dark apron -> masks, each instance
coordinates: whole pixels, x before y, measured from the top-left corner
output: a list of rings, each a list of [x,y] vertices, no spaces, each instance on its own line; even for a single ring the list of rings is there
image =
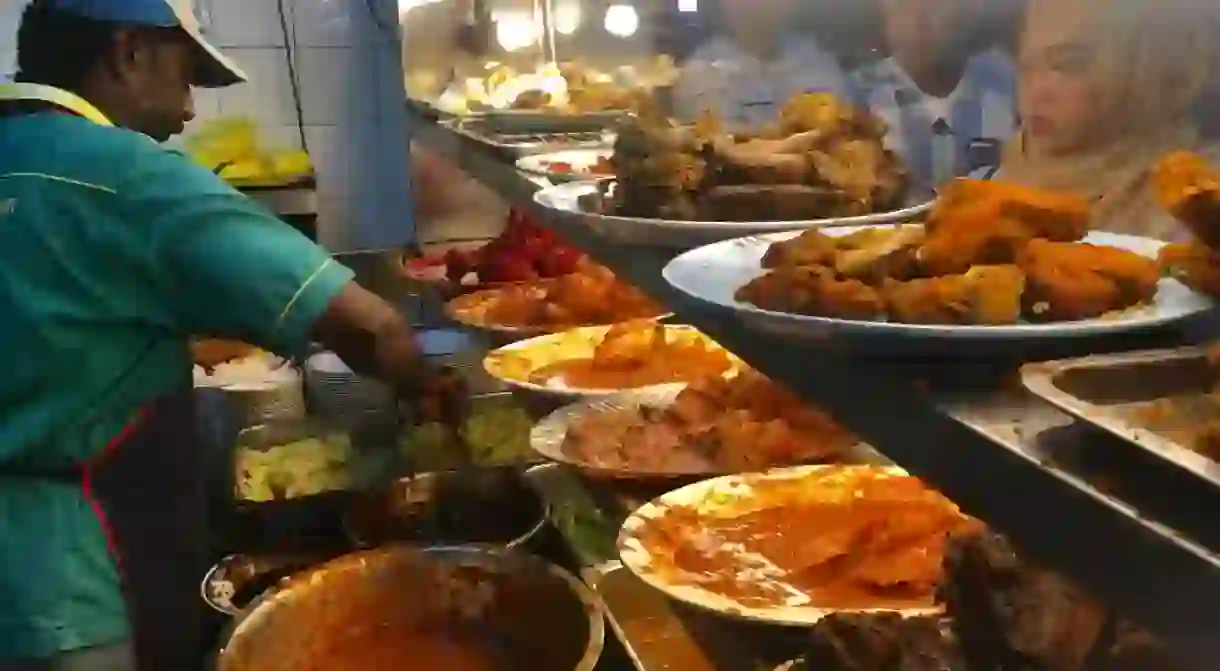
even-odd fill
[[[94,459],[71,470],[37,470],[0,467],[4,475],[75,483],[82,487],[106,531],[112,556],[118,567],[127,604],[139,671],[196,671],[205,655],[202,638],[205,611],[197,587],[208,567],[211,539],[204,453],[198,435],[193,389],[185,388],[151,403]],[[92,106],[70,93],[39,86],[0,84],[0,115],[45,111],[50,105],[103,125],[112,124]]]
[[[209,567],[211,538],[203,451],[198,438],[193,392],[188,389],[153,403],[98,458],[82,467],[82,484],[106,528],[112,552],[124,585],[139,671],[169,671],[198,669],[204,654],[203,640],[204,610],[197,585]]]

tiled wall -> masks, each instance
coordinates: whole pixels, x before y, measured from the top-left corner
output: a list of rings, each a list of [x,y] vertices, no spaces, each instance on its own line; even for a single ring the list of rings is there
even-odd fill
[[[187,134],[210,118],[242,116],[257,119],[267,144],[293,149],[301,144],[286,45],[290,45],[297,77],[305,142],[317,168],[319,184],[319,240],[333,251],[351,251],[399,246],[409,241],[413,232],[409,178],[409,131],[403,111],[404,94],[397,20],[398,0],[283,0],[283,26],[279,0],[195,0],[209,38],[245,68],[251,83],[217,91],[197,91],[196,100],[198,119]],[[23,1],[0,0],[0,73],[9,72],[17,16]]]

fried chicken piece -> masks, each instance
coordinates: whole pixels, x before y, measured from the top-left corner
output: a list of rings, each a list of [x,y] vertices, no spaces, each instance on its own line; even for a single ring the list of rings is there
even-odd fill
[[[957,216],[962,209],[982,208],[983,212],[974,212],[970,218],[973,222],[988,216],[1010,220],[1026,228],[1030,236],[1065,242],[1081,240],[1087,232],[1090,222],[1090,204],[1086,199],[1073,195],[1025,187],[1003,182],[960,179],[951,183],[943,192],[928,219],[929,235],[937,235],[942,227],[963,225]]]
[[[1187,152],[1174,152],[1161,159],[1153,169],[1153,188],[1157,199],[1168,212],[1184,225],[1205,245],[1212,248],[1220,248],[1220,174],[1203,157]]]
[[[1161,248],[1158,257],[1158,263],[1163,273],[1176,279],[1195,291],[1214,297],[1220,297],[1220,251],[1215,251],[1199,242],[1168,244]]]
[[[738,289],[735,295],[736,300],[750,303],[767,310],[846,319],[873,319],[882,312],[883,300],[875,289],[859,281],[838,279],[830,269],[816,266],[775,269],[755,279]]]
[[[1156,292],[1159,275],[1157,261],[1129,251],[1107,246],[1082,243],[1053,242],[1035,238],[1026,246],[1019,264],[1026,274],[1026,292],[1024,300],[1028,312],[1042,320],[1077,320],[1097,317],[1107,312],[1127,308],[1152,299]]]
[[[768,269],[808,265],[832,265],[837,252],[836,240],[815,229],[810,229],[793,238],[772,243],[762,257],[761,266]]]
[[[1030,230],[1016,221],[998,216],[991,203],[985,201],[960,207],[954,214],[953,223],[935,229],[934,233],[928,235],[925,242],[915,255],[920,268],[929,275],[936,276],[962,273],[976,265],[1009,264],[1015,262],[1018,252],[1033,238]]]
[[[903,323],[922,324],[1002,325],[1015,323],[1021,315],[1021,301],[1025,286],[1025,274],[1015,265],[977,266],[963,274],[888,283],[884,290],[887,312],[892,320]]]
[[[858,239],[852,248],[841,247],[834,264],[835,271],[841,276],[860,280],[870,284],[878,284],[887,278],[905,280],[912,276],[917,265],[916,252],[925,240],[925,232],[922,226],[906,226],[898,228],[881,229],[867,239]]]

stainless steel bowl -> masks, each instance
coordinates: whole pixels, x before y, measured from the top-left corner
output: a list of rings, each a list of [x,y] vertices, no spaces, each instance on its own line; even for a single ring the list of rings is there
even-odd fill
[[[523,481],[517,468],[509,466],[468,468],[449,471],[423,473],[400,479],[380,491],[364,493],[356,497],[345,516],[344,525],[350,540],[358,546],[369,547],[405,541],[435,543],[477,543],[512,548],[526,545],[545,528],[549,516],[547,508],[535,492]]]
[[[530,669],[534,671],[592,671],[602,652],[605,634],[601,604],[587,587],[563,570],[530,555],[481,546],[433,547],[394,546],[347,555],[293,577],[258,600],[236,621],[217,656],[217,671],[307,671],[345,667],[342,660],[326,659],[332,645],[354,631],[372,626],[388,628],[412,641],[424,631],[460,630],[466,635],[485,636],[498,655],[495,668]],[[403,668],[432,669],[413,659],[404,661]]]

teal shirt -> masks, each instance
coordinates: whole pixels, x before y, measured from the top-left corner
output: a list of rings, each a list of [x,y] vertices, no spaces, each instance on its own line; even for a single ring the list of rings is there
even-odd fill
[[[203,168],[134,132],[101,126],[65,113],[0,117],[0,349],[8,362],[0,379],[0,462],[54,467],[81,463],[97,456],[147,402],[191,384],[190,336],[201,335],[235,338],[287,355],[305,348],[311,325],[354,274],[316,245]],[[0,658],[36,657],[116,641],[129,635],[118,573],[107,549],[105,533],[79,486],[0,478]]]

